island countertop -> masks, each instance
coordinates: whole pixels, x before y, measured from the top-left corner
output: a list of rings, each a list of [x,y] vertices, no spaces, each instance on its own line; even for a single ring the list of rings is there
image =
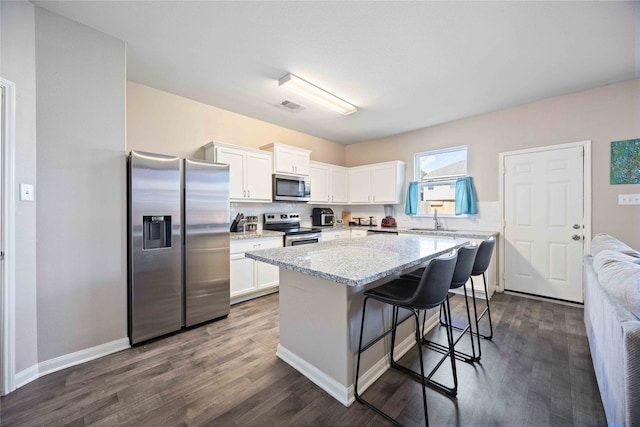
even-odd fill
[[[359,239],[344,239],[314,244],[246,252],[246,257],[312,276],[355,287],[362,286],[392,274],[401,272],[412,267],[418,267],[425,262],[469,243],[468,242],[443,238],[434,238],[411,235],[397,236],[375,235]]]

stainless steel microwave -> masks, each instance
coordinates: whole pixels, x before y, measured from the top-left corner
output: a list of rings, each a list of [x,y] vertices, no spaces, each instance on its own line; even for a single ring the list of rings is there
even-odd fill
[[[294,176],[277,174],[273,174],[273,201],[285,201],[308,202],[310,199],[310,185],[309,178],[304,176]]]

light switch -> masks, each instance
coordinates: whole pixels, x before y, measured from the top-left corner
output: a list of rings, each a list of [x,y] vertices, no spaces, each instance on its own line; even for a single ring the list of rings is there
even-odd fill
[[[33,201],[34,199],[34,186],[31,184],[20,184],[20,201]]]
[[[618,204],[621,205],[640,205],[640,194],[619,194],[618,200]]]

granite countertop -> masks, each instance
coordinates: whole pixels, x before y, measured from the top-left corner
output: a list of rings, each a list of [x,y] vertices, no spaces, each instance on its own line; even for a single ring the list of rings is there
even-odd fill
[[[498,232],[486,231],[458,230],[419,230],[404,228],[399,228],[398,232],[402,234],[409,234],[431,236],[437,237],[460,238],[486,239],[497,236]]]
[[[498,235],[498,232],[488,231],[460,230],[433,230],[429,229],[417,230],[405,227],[393,227],[371,226],[367,226],[363,225],[359,226],[339,225],[334,226],[314,226],[324,231],[351,229],[374,230],[378,232],[384,232],[404,234],[411,234],[438,237],[453,238],[462,238],[487,239]]]
[[[256,231],[230,232],[230,240],[255,239],[260,238],[264,238],[284,236],[283,232],[267,230],[258,230]]]
[[[312,276],[355,287],[364,285],[412,267],[416,267],[428,260],[440,256],[469,242],[407,235],[400,237],[393,235],[389,236],[381,234],[367,237],[366,239],[343,239],[314,244],[246,252],[246,257]]]

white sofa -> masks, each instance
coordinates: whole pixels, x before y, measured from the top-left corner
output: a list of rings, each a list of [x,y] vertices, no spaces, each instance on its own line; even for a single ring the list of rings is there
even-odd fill
[[[612,426],[640,426],[640,253],[613,237],[605,234],[599,234],[593,238],[590,255],[585,258],[585,291],[584,317],[594,368],[608,424]]]

